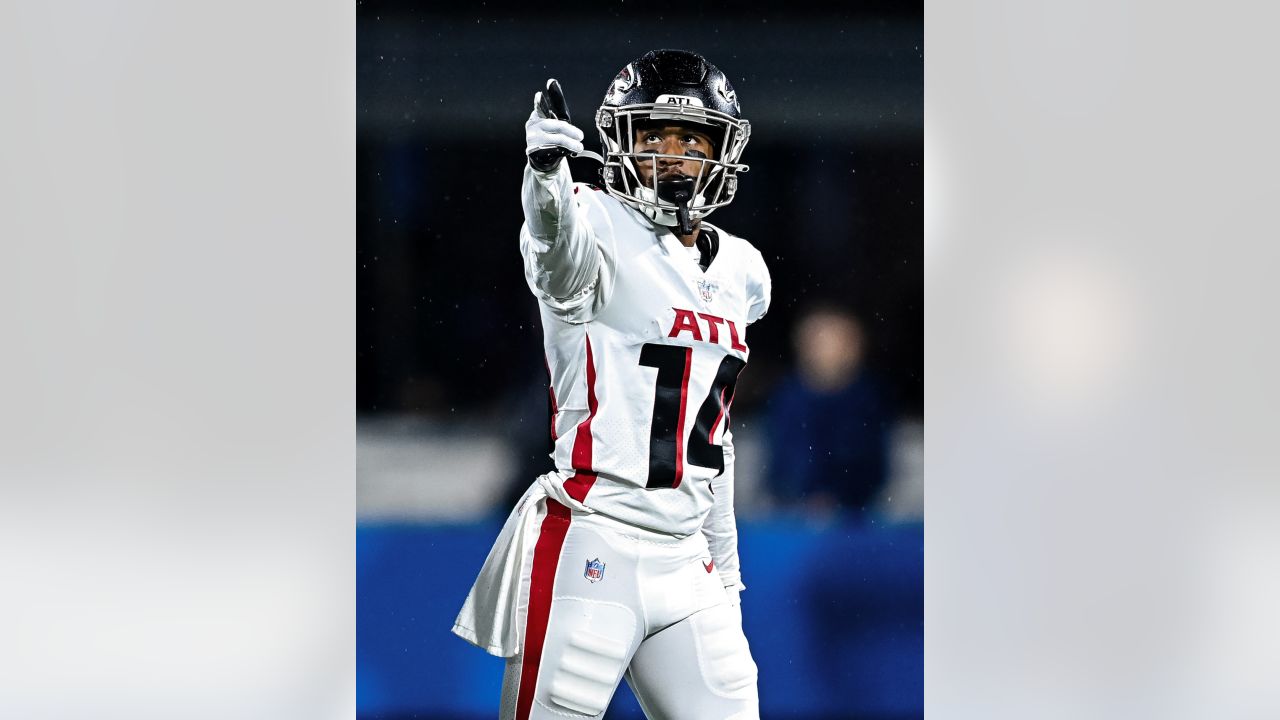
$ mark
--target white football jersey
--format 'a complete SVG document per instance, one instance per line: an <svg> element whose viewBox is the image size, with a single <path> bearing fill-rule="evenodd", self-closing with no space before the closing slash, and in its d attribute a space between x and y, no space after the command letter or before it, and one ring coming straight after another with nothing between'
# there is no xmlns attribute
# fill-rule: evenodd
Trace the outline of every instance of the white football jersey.
<svg viewBox="0 0 1280 720"><path fill-rule="evenodd" d="M716 548L719 533L722 561L737 566L736 537L732 512L732 438L728 420L736 382L749 357L748 326L766 314L770 299L770 278L762 256L749 242L702 222L718 241L718 249L706 271L672 232L599 189L571 181L564 166L546 175L526 169L524 196L526 223L520 235L527 281L539 300L552 397L555 472L540 479L548 494L566 505L579 506L630 524L681 537L703 530ZM720 507L720 526L706 520L714 505ZM726 584L737 584L737 567L720 569L732 573Z"/></svg>

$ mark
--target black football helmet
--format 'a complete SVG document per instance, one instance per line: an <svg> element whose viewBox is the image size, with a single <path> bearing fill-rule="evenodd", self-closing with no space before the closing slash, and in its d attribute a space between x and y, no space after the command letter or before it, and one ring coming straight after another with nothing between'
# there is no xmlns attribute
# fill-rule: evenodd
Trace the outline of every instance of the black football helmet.
<svg viewBox="0 0 1280 720"><path fill-rule="evenodd" d="M606 191L639 210L659 224L676 226L678 207L665 192L659 194L655 171L646 187L637 170L636 161L672 157L688 161L688 157L635 152L635 125L651 120L705 125L715 148L714 158L700 159L701 168L686 208L689 218L701 218L732 201L737 189L737 173L747 171L749 166L738 163L750 135L750 123L742 117L736 93L723 72L696 53L679 50L654 50L627 65L614 79L595 118L606 156L601 174Z"/></svg>

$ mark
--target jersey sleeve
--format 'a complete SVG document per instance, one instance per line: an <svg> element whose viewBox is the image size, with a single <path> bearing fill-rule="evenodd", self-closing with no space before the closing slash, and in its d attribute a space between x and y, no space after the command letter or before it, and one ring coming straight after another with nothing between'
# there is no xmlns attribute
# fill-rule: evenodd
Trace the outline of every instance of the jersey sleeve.
<svg viewBox="0 0 1280 720"><path fill-rule="evenodd" d="M612 294L615 272L612 224L594 189L586 185L573 183L566 163L561 163L554 172L537 172L526 164L522 189L522 202L525 218L520 237L526 279L532 292L556 315L570 322L587 322L603 309Z"/></svg>
<svg viewBox="0 0 1280 720"><path fill-rule="evenodd" d="M731 434L726 431L722 445L724 456L724 472L710 481L714 497L713 506L703 524L702 531L707 540L712 558L724 586L730 593L730 601L737 604L739 592L746 588L741 579L736 520L733 504L734 500L734 463L735 457Z"/></svg>
<svg viewBox="0 0 1280 720"><path fill-rule="evenodd" d="M771 277L762 255L753 248L751 254L752 260L750 264L747 280L748 310L747 323L751 324L762 318L767 313L771 300Z"/></svg>

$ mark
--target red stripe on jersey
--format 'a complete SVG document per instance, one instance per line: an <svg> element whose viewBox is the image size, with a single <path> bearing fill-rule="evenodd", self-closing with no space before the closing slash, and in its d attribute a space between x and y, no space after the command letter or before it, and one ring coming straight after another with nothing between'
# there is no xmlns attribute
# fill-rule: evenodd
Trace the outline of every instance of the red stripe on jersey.
<svg viewBox="0 0 1280 720"><path fill-rule="evenodd" d="M565 537L569 528L571 516L569 509L551 498L547 498L547 515L543 521L535 548L531 574L529 604L526 621L522 668L517 698L516 720L528 720L534 697L552 601L555 577Z"/></svg>
<svg viewBox="0 0 1280 720"><path fill-rule="evenodd" d="M686 348L677 422L676 439L676 461L674 481L671 487L679 487L682 480L683 470L685 427L685 411L687 400L689 378L692 364L692 347Z"/></svg>
<svg viewBox="0 0 1280 720"><path fill-rule="evenodd" d="M564 482L563 486L568 495L579 502L584 502L587 495L597 478L596 473L582 472L577 472L574 476Z"/></svg>
<svg viewBox="0 0 1280 720"><path fill-rule="evenodd" d="M581 473L588 473L594 475L592 464L593 441L591 429L591 425L598 408L598 403L595 390L596 377L592 347L589 335L586 335L586 364L588 403L589 415L578 425L571 459L573 469Z"/></svg>
<svg viewBox="0 0 1280 720"><path fill-rule="evenodd" d="M710 428L707 438L707 442L710 444L714 444L714 439L715 432L720 422L725 417L726 409L724 398L724 394L727 388L720 391L720 411Z"/></svg>
<svg viewBox="0 0 1280 720"><path fill-rule="evenodd" d="M551 420L550 429L551 439L554 441L558 440L556 429L556 421L558 413L558 406L557 401L553 387L549 385L548 389L549 391L551 406Z"/></svg>
<svg viewBox="0 0 1280 720"><path fill-rule="evenodd" d="M549 361L544 352L544 365L547 369L549 381L548 386L551 408L550 434L553 442L558 439L556 429L556 422L558 414L558 404L554 389L552 382L551 372L549 366Z"/></svg>

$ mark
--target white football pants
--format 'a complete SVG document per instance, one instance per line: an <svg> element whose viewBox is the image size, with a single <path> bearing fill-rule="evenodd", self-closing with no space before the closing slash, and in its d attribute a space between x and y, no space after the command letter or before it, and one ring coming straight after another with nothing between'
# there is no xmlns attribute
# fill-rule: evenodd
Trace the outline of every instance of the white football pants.
<svg viewBox="0 0 1280 720"><path fill-rule="evenodd" d="M576 513L549 497L533 552L521 652L506 662L500 717L504 720L562 720L566 718L602 718L621 678L625 677L650 720L749 720L758 718L757 671L742 630L740 609L730 604L701 532L680 540L629 526L595 514Z"/></svg>

